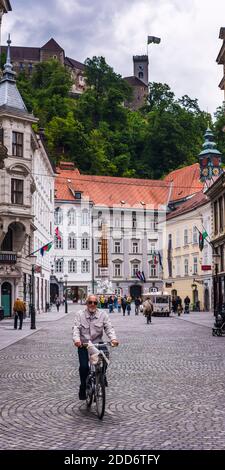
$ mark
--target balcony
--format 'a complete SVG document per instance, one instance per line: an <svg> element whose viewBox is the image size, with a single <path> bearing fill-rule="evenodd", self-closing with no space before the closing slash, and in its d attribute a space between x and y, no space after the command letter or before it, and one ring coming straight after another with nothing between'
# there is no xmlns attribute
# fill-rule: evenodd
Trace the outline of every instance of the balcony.
<svg viewBox="0 0 225 470"><path fill-rule="evenodd" d="M9 252L0 252L0 264L16 264L17 262L17 255L15 253Z"/></svg>

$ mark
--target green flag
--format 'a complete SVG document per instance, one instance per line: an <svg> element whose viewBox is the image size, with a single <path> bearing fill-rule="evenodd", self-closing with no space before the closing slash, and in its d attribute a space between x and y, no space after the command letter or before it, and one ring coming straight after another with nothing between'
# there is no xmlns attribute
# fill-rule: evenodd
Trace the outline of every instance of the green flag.
<svg viewBox="0 0 225 470"><path fill-rule="evenodd" d="M200 251L202 251L204 247L204 240L208 237L208 233L204 230L201 234L201 232L199 232L199 247Z"/></svg>

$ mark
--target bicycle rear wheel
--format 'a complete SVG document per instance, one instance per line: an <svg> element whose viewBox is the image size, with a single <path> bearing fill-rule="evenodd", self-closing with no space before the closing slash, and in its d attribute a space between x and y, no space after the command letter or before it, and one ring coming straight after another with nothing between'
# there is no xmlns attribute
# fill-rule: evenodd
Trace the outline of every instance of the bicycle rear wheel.
<svg viewBox="0 0 225 470"><path fill-rule="evenodd" d="M91 379L89 379L87 380L86 391L86 402L87 408L90 408L91 406L92 405L94 392Z"/></svg>
<svg viewBox="0 0 225 470"><path fill-rule="evenodd" d="M97 414L99 419L102 419L104 415L105 409L105 400L106 398L105 393L105 389L104 376L101 375L96 382L96 388L95 392L96 402Z"/></svg>

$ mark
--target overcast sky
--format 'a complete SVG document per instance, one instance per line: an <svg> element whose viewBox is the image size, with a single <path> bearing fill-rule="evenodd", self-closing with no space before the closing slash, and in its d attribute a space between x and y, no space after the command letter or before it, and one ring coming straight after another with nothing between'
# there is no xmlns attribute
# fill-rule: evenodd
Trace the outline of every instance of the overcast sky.
<svg viewBox="0 0 225 470"><path fill-rule="evenodd" d="M95 55L103 55L116 72L124 76L133 75L132 58L133 54L144 54L147 50L147 35L154 35L162 38L160 45L149 45L150 81L168 83L178 98L187 93L192 98L198 98L201 108L212 113L223 103L223 92L217 87L223 75L222 66L217 66L216 59L223 41L218 39L220 27L225 25L225 0L37 0L11 0L13 11L6 15L3 20L3 33L2 42L5 43L8 32L11 32L13 45L28 46L41 46L52 37L65 49L66 55L82 62L88 57Z"/></svg>

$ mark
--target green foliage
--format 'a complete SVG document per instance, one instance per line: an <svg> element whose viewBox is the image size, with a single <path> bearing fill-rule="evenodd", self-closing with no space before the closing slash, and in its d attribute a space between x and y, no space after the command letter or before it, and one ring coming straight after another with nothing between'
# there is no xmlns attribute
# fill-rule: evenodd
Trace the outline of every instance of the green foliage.
<svg viewBox="0 0 225 470"><path fill-rule="evenodd" d="M145 106L140 111L132 111L124 107L124 103L131 99L132 90L125 80L108 65L103 57L94 57L85 61L87 90L76 100L70 94L72 83L69 73L56 60L39 64L31 77L21 73L18 79L18 86L29 110L33 112L40 120L40 125L45 128L51 157L57 162L61 159L73 160L81 172L92 174L147 178L161 178L170 171L175 169L198 161L198 155L202 146L204 133L212 117L200 109L197 100L184 95L181 99L176 99L174 93L167 84L157 83L149 83L149 95ZM216 117L215 130L220 150L224 152L225 148L225 133L221 130L225 127L224 110L218 109Z"/></svg>

